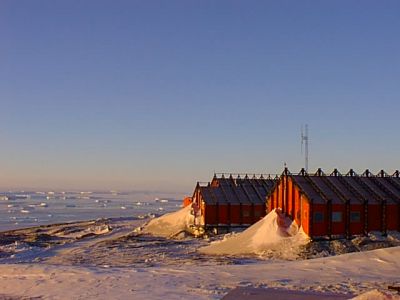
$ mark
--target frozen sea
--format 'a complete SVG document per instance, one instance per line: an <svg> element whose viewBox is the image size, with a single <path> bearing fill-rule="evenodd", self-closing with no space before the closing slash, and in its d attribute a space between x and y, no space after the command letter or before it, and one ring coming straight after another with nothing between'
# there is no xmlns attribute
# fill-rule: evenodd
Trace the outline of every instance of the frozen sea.
<svg viewBox="0 0 400 300"><path fill-rule="evenodd" d="M10 230L49 224L89 220L93 220L101 218L118 218L122 217L139 218L145 218L149 216L157 216L169 212L177 210L182 204L183 194L176 193L140 192L142 191L126 192L104 191L97 192L81 191L58 192L48 191L4 191L0 193L0 231Z"/></svg>

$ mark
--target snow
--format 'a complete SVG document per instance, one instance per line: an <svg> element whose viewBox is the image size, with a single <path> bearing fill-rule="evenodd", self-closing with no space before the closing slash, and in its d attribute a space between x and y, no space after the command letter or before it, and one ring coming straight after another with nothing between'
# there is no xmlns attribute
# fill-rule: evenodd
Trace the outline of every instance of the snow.
<svg viewBox="0 0 400 300"><path fill-rule="evenodd" d="M359 253L354 253L338 256L310 260L263 262L255 264L229 265L162 267L138 268L88 268L76 266L25 263L21 264L0 264L0 299L2 294L15 297L41 297L45 299L192 299L220 299L232 289L238 286L257 287L274 287L295 290L363 294L356 300L377 299L400 299L387 291L387 284L399 284L398 272L400 265L398 258L400 254L400 247L395 247ZM382 293L388 294L391 298L383 298Z"/></svg>
<svg viewBox="0 0 400 300"><path fill-rule="evenodd" d="M280 258L291 259L295 258L300 247L308 243L309 239L305 233L298 227L296 223L287 218L277 210L273 210L261 220L250 227L241 233L229 236L223 240L215 242L208 246L198 249L202 253L212 255L240 255L251 254L264 255L273 252L279 252Z"/></svg>
<svg viewBox="0 0 400 300"><path fill-rule="evenodd" d="M155 236L168 237L177 237L181 233L187 231L189 225L194 224L194 217L191 213L191 205L190 205L175 212L165 214L160 217L153 219L149 223L145 225L142 231L144 233L151 234Z"/></svg>
<svg viewBox="0 0 400 300"><path fill-rule="evenodd" d="M354 300L385 300L396 299L400 299L400 297L386 293L383 292L375 289L362 294L351 299Z"/></svg>
<svg viewBox="0 0 400 300"><path fill-rule="evenodd" d="M388 286L399 286L400 247L395 247L306 260L282 260L235 258L236 264L222 256L209 256L195 252L198 256L185 255L193 245L203 245L210 242L206 240L173 240L148 236L142 236L131 232L133 228L143 225L143 220L108 220L104 225L110 224L111 232L105 226L95 227L104 224L90 222L46 227L37 232L37 228L21 230L24 237L35 233L46 238L46 247L39 247L40 241L31 249L23 244L14 249L15 255L7 257L6 248L0 251L0 299L27 299L36 297L43 299L220 299L235 287L273 288L300 291L326 292L348 294L350 298L358 294L356 300L381 299L400 299L393 291L388 290ZM248 230L202 249L203 254L207 248L219 253L232 250L244 254L288 250L292 256L296 254L297 248L307 241L305 234L278 211L274 211ZM169 237L185 229L191 221L190 207L153 220L144 227L147 234L159 231ZM158 249L166 252L167 263L144 264L145 260L149 258L149 253L155 253L158 245L165 242L168 247ZM59 244L56 238L60 235L73 237ZM96 260L100 253L104 255L100 260ZM132 263L133 260L144 261L141 263ZM89 231L94 234L80 235Z"/></svg>
<svg viewBox="0 0 400 300"><path fill-rule="evenodd" d="M62 231L54 233L55 237L56 236L67 238L71 238L80 239L89 235L100 235L105 234L110 232L110 227L106 224L93 224L93 225L86 228L82 230L78 230L70 232L64 232Z"/></svg>

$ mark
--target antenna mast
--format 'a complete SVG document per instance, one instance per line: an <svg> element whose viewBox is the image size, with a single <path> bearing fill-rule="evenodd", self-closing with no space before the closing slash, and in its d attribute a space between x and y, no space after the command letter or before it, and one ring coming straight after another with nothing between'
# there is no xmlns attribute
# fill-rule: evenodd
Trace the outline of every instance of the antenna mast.
<svg viewBox="0 0 400 300"><path fill-rule="evenodd" d="M303 152L303 145L304 143L305 161L305 171L308 173L309 154L308 144L309 140L308 129L308 124L305 124L305 129L303 133L303 125L301 128L301 149Z"/></svg>

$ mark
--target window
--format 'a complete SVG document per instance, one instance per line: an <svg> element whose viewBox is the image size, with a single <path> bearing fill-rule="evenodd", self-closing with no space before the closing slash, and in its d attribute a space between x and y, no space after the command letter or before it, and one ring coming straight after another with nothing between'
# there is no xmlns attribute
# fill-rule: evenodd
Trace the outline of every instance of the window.
<svg viewBox="0 0 400 300"><path fill-rule="evenodd" d="M316 223L320 223L324 221L324 216L323 212L314 212L314 222Z"/></svg>
<svg viewBox="0 0 400 300"><path fill-rule="evenodd" d="M250 216L250 212L248 211L243 211L243 217L249 217Z"/></svg>
<svg viewBox="0 0 400 300"><path fill-rule="evenodd" d="M332 212L332 222L342 222L342 212Z"/></svg>
<svg viewBox="0 0 400 300"><path fill-rule="evenodd" d="M352 211L350 214L350 220L352 223L356 223L361 221L361 217L360 212L356 211Z"/></svg>

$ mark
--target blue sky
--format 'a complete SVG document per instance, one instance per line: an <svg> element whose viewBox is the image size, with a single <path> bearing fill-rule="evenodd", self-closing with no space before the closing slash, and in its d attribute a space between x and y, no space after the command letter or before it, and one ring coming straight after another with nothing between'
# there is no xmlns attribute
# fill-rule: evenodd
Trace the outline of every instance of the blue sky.
<svg viewBox="0 0 400 300"><path fill-rule="evenodd" d="M214 171L281 173L285 161L294 173L305 164L300 152L300 125L308 122L310 129L310 170L321 167L328 171L336 167L344 171L350 168L393 171L399 168L400 54L400 3L396 1L85 1L25 1L3 0L0 5L0 187L123 189L150 189L191 192L196 181L208 181Z"/></svg>

